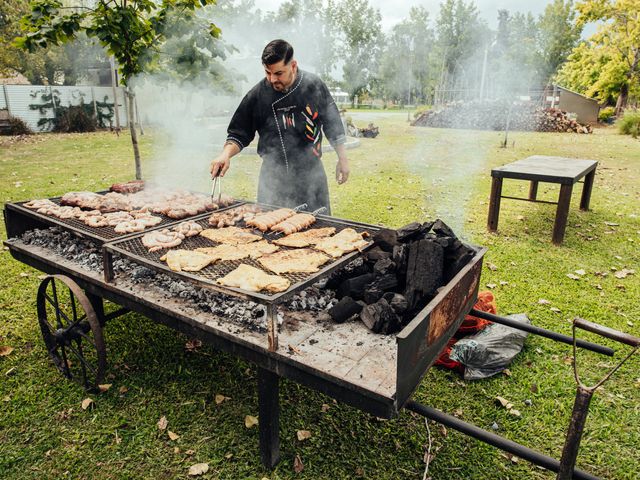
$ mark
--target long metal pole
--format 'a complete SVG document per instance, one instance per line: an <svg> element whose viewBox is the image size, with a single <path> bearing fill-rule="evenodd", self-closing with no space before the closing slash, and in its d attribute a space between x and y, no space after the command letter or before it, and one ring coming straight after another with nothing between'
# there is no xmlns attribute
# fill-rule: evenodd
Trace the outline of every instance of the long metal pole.
<svg viewBox="0 0 640 480"><path fill-rule="evenodd" d="M511 327L557 341L566 344L573 345L573 338L568 336L539 327L508 318L495 315L475 309L472 309L469 314L473 316ZM614 356L614 350L608 347L582 340L576 340L576 345L581 348L605 355L610 356Z"/></svg>
<svg viewBox="0 0 640 480"><path fill-rule="evenodd" d="M405 405L406 408L416 413L481 441L488 444L515 455L530 462L552 471L558 472L560 468L560 462L554 458L550 457L512 441L468 423L447 414L436 409L423 405L410 399ZM572 478L584 480L597 480L600 478L578 469L574 469Z"/></svg>

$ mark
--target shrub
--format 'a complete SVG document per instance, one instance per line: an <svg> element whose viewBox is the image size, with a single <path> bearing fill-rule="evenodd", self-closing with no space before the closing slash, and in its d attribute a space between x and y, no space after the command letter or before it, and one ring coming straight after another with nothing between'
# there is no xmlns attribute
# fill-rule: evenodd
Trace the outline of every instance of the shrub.
<svg viewBox="0 0 640 480"><path fill-rule="evenodd" d="M614 116L615 112L615 108L610 106L604 108L602 108L599 113L598 118L599 121L603 123L610 123L612 120Z"/></svg>
<svg viewBox="0 0 640 480"><path fill-rule="evenodd" d="M60 112L54 122L54 126L53 131L65 133L72 132L95 132L97 127L97 122L95 117L86 110L88 110L84 104L79 106L71 106Z"/></svg>
<svg viewBox="0 0 640 480"><path fill-rule="evenodd" d="M415 120L416 119L421 116L421 115L427 111L431 110L432 107L429 105L419 105L414 112L413 116Z"/></svg>
<svg viewBox="0 0 640 480"><path fill-rule="evenodd" d="M1 134L14 136L19 135L30 135L34 133L27 124L22 119L12 116L10 116L7 121L7 127L1 130L0 131Z"/></svg>
<svg viewBox="0 0 640 480"><path fill-rule="evenodd" d="M629 109L624 112L622 117L617 122L618 129L621 134L632 135L634 139L639 137L640 135L640 110L636 109Z"/></svg>

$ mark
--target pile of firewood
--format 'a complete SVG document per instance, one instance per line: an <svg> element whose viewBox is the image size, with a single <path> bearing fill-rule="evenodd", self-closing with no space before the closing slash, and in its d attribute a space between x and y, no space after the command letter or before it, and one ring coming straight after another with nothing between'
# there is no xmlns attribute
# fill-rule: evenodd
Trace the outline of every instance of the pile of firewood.
<svg viewBox="0 0 640 480"><path fill-rule="evenodd" d="M373 332L385 334L396 332L409 322L437 293L438 289L449 282L475 255L475 251L460 241L449 227L440 220L421 224L416 222L397 230L383 229L374 236L374 246L366 252L362 261L343 270L335 272L329 279L325 287L335 290L339 302L328 311L334 321L341 323L349 319L358 317Z"/></svg>
<svg viewBox="0 0 640 480"><path fill-rule="evenodd" d="M456 102L448 104L444 107L424 112L411 124L415 126L422 126L440 128L449 128L491 130L501 131L507 128L514 131L565 132L592 133L591 126L581 124L569 117L567 112L554 108L542 108L530 102L511 103L504 101L473 101L471 102Z"/></svg>

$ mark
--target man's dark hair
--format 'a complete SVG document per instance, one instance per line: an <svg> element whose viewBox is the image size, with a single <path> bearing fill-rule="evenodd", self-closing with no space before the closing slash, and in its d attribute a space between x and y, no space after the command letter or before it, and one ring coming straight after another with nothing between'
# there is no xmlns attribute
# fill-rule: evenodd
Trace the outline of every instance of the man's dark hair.
<svg viewBox="0 0 640 480"><path fill-rule="evenodd" d="M292 59L294 51L292 46L286 41L279 38L268 43L264 49L261 58L263 65L272 65L281 61L284 61L285 66Z"/></svg>

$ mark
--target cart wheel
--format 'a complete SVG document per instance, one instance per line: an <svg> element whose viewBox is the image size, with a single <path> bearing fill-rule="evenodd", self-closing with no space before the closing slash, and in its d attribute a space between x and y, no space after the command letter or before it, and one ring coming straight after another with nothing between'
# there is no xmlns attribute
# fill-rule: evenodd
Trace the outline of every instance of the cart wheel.
<svg viewBox="0 0 640 480"><path fill-rule="evenodd" d="M43 280L38 290L37 299L38 320L47 350L56 367L68 378L77 382L88 391L98 391L98 385L103 382L106 365L106 351L101 327L96 314L88 298L79 286L71 278L61 275L51 275Z"/></svg>

